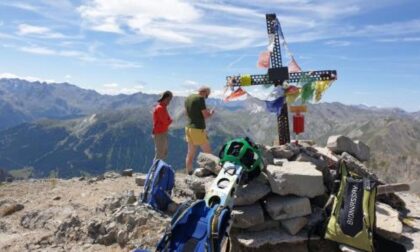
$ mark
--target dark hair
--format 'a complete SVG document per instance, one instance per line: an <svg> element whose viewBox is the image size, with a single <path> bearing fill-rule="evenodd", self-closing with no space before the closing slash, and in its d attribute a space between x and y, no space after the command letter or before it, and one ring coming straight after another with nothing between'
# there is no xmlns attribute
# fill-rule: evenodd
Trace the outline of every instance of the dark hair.
<svg viewBox="0 0 420 252"><path fill-rule="evenodd" d="M163 92L158 100L158 102L160 102L165 99L168 98L172 98L173 96L172 92L167 90L168 91Z"/></svg>

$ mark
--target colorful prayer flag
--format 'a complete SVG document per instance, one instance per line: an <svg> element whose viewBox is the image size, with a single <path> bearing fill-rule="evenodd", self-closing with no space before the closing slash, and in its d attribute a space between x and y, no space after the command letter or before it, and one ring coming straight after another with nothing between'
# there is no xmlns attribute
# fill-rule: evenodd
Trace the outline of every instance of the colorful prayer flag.
<svg viewBox="0 0 420 252"><path fill-rule="evenodd" d="M265 102L266 104L267 110L270 112L277 113L277 115L280 115L284 102L284 90L282 86L276 86L273 90L268 96Z"/></svg>
<svg viewBox="0 0 420 252"><path fill-rule="evenodd" d="M293 56L291 58L290 64L289 62L288 69L289 73L292 73L301 72L301 68L300 67L295 60Z"/></svg>
<svg viewBox="0 0 420 252"><path fill-rule="evenodd" d="M266 100L271 101L275 100L279 97L284 96L284 90L282 86L276 86L267 97Z"/></svg>
<svg viewBox="0 0 420 252"><path fill-rule="evenodd" d="M242 89L243 88L238 88L225 98L224 101L227 102L242 100L246 99L247 97L247 92Z"/></svg>
<svg viewBox="0 0 420 252"><path fill-rule="evenodd" d="M301 97L302 101L305 102L310 100L313 98L315 90L315 79L312 77L308 75L306 75L301 78L299 82L302 86Z"/></svg>
<svg viewBox="0 0 420 252"><path fill-rule="evenodd" d="M295 86L289 86L286 90L285 92L286 100L287 103L290 104L294 103L299 96L301 91L301 89Z"/></svg>
<svg viewBox="0 0 420 252"><path fill-rule="evenodd" d="M320 101L323 94L331 85L332 81L326 80L322 81L316 81L315 84L315 100L316 102Z"/></svg>
<svg viewBox="0 0 420 252"><path fill-rule="evenodd" d="M240 85L243 86L250 86L252 82L252 80L251 75L247 74L243 75L241 75L240 78Z"/></svg>
<svg viewBox="0 0 420 252"><path fill-rule="evenodd" d="M268 51L263 51L265 52L260 53L259 58L257 63L257 67L262 68L270 68L270 52Z"/></svg>
<svg viewBox="0 0 420 252"><path fill-rule="evenodd" d="M276 113L278 117L281 113L282 108L284 104L284 96L281 96L276 99L272 101L265 101L267 110L270 112L275 113Z"/></svg>

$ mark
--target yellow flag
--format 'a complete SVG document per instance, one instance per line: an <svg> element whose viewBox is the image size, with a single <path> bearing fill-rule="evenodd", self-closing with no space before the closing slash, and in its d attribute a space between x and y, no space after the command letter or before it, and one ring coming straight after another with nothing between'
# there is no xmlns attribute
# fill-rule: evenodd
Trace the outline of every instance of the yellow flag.
<svg viewBox="0 0 420 252"><path fill-rule="evenodd" d="M332 82L333 81L326 80L322 80L324 81L316 81L315 86L315 100L316 102L320 101L321 98L323 94L330 86Z"/></svg>
<svg viewBox="0 0 420 252"><path fill-rule="evenodd" d="M240 85L243 86L250 86L252 81L251 76L252 75L246 74L245 75L241 75L240 80Z"/></svg>
<svg viewBox="0 0 420 252"><path fill-rule="evenodd" d="M286 98L286 100L287 104L291 104L295 102L298 97L300 96L301 92L301 88L293 87L293 89L292 90L288 90L285 92Z"/></svg>

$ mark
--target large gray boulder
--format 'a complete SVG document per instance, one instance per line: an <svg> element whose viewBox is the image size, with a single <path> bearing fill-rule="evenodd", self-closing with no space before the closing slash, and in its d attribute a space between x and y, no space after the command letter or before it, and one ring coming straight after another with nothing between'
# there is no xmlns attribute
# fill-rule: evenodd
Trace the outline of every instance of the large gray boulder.
<svg viewBox="0 0 420 252"><path fill-rule="evenodd" d="M264 223L253 226L246 229L248 231L252 231L256 232L269 229L278 228L280 225L280 221L276 220L275 220L267 219L269 220L265 220Z"/></svg>
<svg viewBox="0 0 420 252"><path fill-rule="evenodd" d="M308 236L306 232L302 231L295 235L291 235L286 232L282 229L278 227L257 232L253 231L247 231L241 232L235 235L234 239L241 245L247 248L252 248L256 249L268 245L287 244L291 244L295 245L300 244L308 240ZM312 235L310 240L318 240L320 239L317 235ZM259 250L246 250L249 251L261 251ZM272 251L284 251L282 250L269 250ZM289 251L295 251L294 249Z"/></svg>
<svg viewBox="0 0 420 252"><path fill-rule="evenodd" d="M385 237L393 239L398 239L402 236L403 226L399 218L399 213L390 206L379 202L377 202L376 207L376 229L378 233Z"/></svg>
<svg viewBox="0 0 420 252"><path fill-rule="evenodd" d="M199 177L205 177L209 176L213 174L210 170L203 168L196 168L193 173L194 176Z"/></svg>
<svg viewBox="0 0 420 252"><path fill-rule="evenodd" d="M259 203L247 206L239 206L234 208L232 212L233 222L233 227L237 228L241 228L243 229L262 224L264 223L264 213L262 208L260 204Z"/></svg>
<svg viewBox="0 0 420 252"><path fill-rule="evenodd" d="M345 152L341 154L341 158L345 163L348 170L353 172L359 175L359 176L368 177L383 184L384 182L379 180L377 176L372 172L368 170L368 169L365 165L348 153L346 152Z"/></svg>
<svg viewBox="0 0 420 252"><path fill-rule="evenodd" d="M290 234L292 235L296 235L300 230L306 226L308 222L308 218L306 217L298 217L294 218L285 220L281 220L281 224L284 229Z"/></svg>
<svg viewBox="0 0 420 252"><path fill-rule="evenodd" d="M261 174L258 178L251 180L248 184L242 185L239 186L235 196L234 206L240 206L249 205L253 204L267 195L271 192L271 189L268 183L267 179L264 174Z"/></svg>
<svg viewBox="0 0 420 252"><path fill-rule="evenodd" d="M273 164L274 160L273 154L269 146L266 146L261 144L257 144L257 146L261 153L263 161L265 165Z"/></svg>
<svg viewBox="0 0 420 252"><path fill-rule="evenodd" d="M311 207L310 202L308 198L292 196L281 196L272 194L268 197L265 204L265 208L272 219L277 220L284 220L304 216L311 214Z"/></svg>
<svg viewBox="0 0 420 252"><path fill-rule="evenodd" d="M368 146L362 142L360 141L354 141L349 138L345 136L339 135L334 135L336 136L331 136L328 138L327 147L337 154L342 154L340 153L346 152L352 155L361 161L368 161L370 157L370 150Z"/></svg>
<svg viewBox="0 0 420 252"><path fill-rule="evenodd" d="M339 157L328 148L327 147L313 146L314 150L324 158L328 163L332 165L337 163L339 161Z"/></svg>
<svg viewBox="0 0 420 252"><path fill-rule="evenodd" d="M291 194L299 196L307 197L311 198L323 194L325 190L323 183L323 179L322 172L318 171L314 165L308 162L291 161L293 162L284 163L283 166L279 166L269 165L267 168L267 172L268 178L272 191L277 194L282 195L286 195Z"/></svg>
<svg viewBox="0 0 420 252"><path fill-rule="evenodd" d="M274 158L281 159L289 159L300 152L300 147L294 144L288 144L284 145L272 146L271 151L272 153Z"/></svg>
<svg viewBox="0 0 420 252"><path fill-rule="evenodd" d="M217 175L221 168L219 165L220 160L219 157L216 156L210 153L206 153L200 152L197 158L197 162L199 166L200 167L208 170L214 174L216 174Z"/></svg>
<svg viewBox="0 0 420 252"><path fill-rule="evenodd" d="M211 176L209 177L200 177L192 176L188 176L185 178L185 182L188 187L189 188L195 193L204 193L206 192L206 188L209 188L214 179L215 178Z"/></svg>
<svg viewBox="0 0 420 252"><path fill-rule="evenodd" d="M328 163L326 160L318 158L313 157L305 153L301 153L296 157L295 161L308 162L309 162L315 165L318 170L322 171L328 168Z"/></svg>

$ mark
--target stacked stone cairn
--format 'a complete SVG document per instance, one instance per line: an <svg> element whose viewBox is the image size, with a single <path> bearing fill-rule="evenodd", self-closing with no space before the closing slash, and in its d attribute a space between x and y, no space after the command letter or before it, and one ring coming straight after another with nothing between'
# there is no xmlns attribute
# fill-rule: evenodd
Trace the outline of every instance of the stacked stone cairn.
<svg viewBox="0 0 420 252"><path fill-rule="evenodd" d="M311 225L320 215L322 208L327 201L339 160L343 158L349 170L361 175L370 177L382 183L374 174L370 172L362 162L368 160L370 155L369 147L360 141L355 141L343 136L333 136L328 139L327 147L320 147L309 141L301 141L279 146L269 146L259 145L265 164L264 170L260 176L245 185L241 185L236 193L233 214L233 224L230 232L233 251L287 251L307 251L308 233ZM196 198L203 198L205 193L220 170L219 158L211 154L200 153L197 160L200 168L195 169L194 175L185 179L186 184L194 193ZM339 251L336 244L326 241L315 235L311 235L311 246L314 251ZM383 233L401 234L402 230L401 222L394 216L394 220L397 226L392 230L387 223L377 229L384 231ZM391 213L383 219L390 221L388 217L397 212L389 206L385 206ZM378 216L378 220L383 217Z"/></svg>

